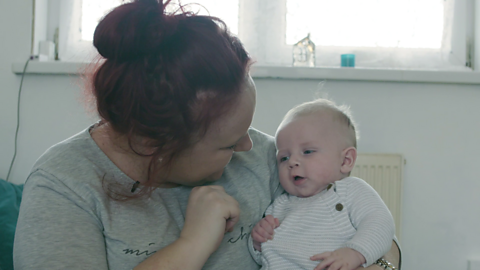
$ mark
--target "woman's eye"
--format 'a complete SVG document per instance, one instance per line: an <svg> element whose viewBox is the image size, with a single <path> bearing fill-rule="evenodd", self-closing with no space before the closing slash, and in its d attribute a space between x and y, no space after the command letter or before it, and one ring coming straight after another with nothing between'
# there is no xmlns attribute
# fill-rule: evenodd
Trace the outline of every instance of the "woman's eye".
<svg viewBox="0 0 480 270"><path fill-rule="evenodd" d="M306 150L305 149L304 154L310 154L314 152L311 150Z"/></svg>
<svg viewBox="0 0 480 270"><path fill-rule="evenodd" d="M289 160L288 159L290 158L288 157L282 157L279 159L281 163L282 162Z"/></svg>
<svg viewBox="0 0 480 270"><path fill-rule="evenodd" d="M236 148L237 144L230 146L225 149L231 150L234 150Z"/></svg>

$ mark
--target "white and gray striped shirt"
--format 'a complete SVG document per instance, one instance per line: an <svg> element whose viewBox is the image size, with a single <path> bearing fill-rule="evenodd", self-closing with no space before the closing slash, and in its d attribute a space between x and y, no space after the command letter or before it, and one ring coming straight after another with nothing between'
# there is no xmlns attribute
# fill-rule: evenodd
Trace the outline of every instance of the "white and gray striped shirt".
<svg viewBox="0 0 480 270"><path fill-rule="evenodd" d="M358 251L365 257L366 263L362 266L367 267L386 253L390 249L395 230L393 218L387 207L374 189L363 180L355 177L349 177L335 182L331 187L311 197L305 198L284 194L277 198L274 202L266 211L266 215L272 215L279 220L281 225L275 229L274 239L262 244L262 252L254 251L251 236L249 247L254 259L263 266L262 269L273 269L277 270L286 269L314 269L320 261L310 261L312 255L334 250L344 247L348 247Z"/></svg>

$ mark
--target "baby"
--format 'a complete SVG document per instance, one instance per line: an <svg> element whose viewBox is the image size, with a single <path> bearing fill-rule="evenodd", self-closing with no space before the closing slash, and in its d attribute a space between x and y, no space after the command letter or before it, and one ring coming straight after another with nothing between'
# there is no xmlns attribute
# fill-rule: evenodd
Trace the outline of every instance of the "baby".
<svg viewBox="0 0 480 270"><path fill-rule="evenodd" d="M263 265L262 269L316 269L343 270L369 266L389 251L394 235L394 222L390 212L380 197L371 186L361 179L349 176L353 168L357 157L356 144L356 132L348 108L338 106L326 99L319 99L295 107L288 112L276 132L277 160L280 183L287 193L282 194L266 210L266 216L253 227L249 241L249 248L257 263Z"/></svg>

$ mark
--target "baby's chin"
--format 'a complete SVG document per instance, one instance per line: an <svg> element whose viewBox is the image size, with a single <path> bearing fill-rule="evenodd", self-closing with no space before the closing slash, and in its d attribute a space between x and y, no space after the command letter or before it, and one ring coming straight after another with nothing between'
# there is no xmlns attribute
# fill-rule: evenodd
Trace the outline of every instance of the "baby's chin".
<svg viewBox="0 0 480 270"><path fill-rule="evenodd" d="M318 193L313 193L309 194L299 194L295 196L302 198L306 198L311 197L317 194Z"/></svg>
<svg viewBox="0 0 480 270"><path fill-rule="evenodd" d="M293 192L286 191L290 194L300 198L306 198L314 196L324 190L325 189L320 189L318 190L306 190L308 191L302 190L290 190Z"/></svg>

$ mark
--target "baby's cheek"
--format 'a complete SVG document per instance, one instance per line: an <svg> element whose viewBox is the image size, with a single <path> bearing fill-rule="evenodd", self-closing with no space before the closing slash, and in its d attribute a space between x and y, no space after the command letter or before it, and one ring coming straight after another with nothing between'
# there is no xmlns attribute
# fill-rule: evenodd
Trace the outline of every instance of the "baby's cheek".
<svg viewBox="0 0 480 270"><path fill-rule="evenodd" d="M279 171L279 175L280 181L287 182L289 181L290 175L288 170L283 168L280 168Z"/></svg>

